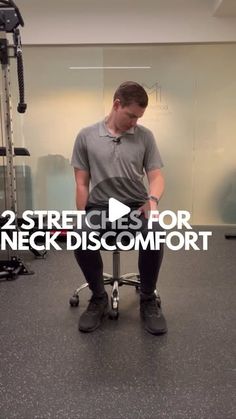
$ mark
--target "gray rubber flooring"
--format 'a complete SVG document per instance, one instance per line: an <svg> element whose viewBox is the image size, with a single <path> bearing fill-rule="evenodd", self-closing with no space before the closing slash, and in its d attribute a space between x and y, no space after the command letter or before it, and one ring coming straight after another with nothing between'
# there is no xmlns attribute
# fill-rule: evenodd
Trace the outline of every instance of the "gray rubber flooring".
<svg viewBox="0 0 236 419"><path fill-rule="evenodd" d="M35 272L33 276L20 276L16 281L0 281L0 419L62 419L66 418L97 419L141 418L190 419L232 419L236 417L235 389L236 364L235 359L236 337L235 333L236 269L236 240L225 240L224 235L230 228L208 228L214 232L208 251L166 251L159 279L159 287L163 308L168 324L168 334L160 337L149 335L143 328L139 318L139 297L133 288L123 286L120 290L120 316L117 322L106 319L101 328L90 334L81 334L77 329L79 313L85 309L90 295L87 289L81 295L80 308L70 308L68 302L73 290L84 281L72 253L67 251L50 251L45 260L35 260L31 253L25 252L24 258ZM137 254L133 252L122 252L122 273L136 270ZM105 252L104 257L105 272L111 269L111 252Z"/></svg>

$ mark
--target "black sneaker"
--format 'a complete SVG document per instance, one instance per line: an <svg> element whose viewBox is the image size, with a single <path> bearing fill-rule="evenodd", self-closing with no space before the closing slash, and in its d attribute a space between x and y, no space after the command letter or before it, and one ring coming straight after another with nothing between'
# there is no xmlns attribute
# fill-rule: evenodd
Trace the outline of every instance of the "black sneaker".
<svg viewBox="0 0 236 419"><path fill-rule="evenodd" d="M157 335L163 334L167 332L167 326L165 318L162 312L160 299L155 296L157 295L155 295L148 298L142 299L142 297L141 296L140 303L140 311L141 317L144 322L144 326L147 331L152 334Z"/></svg>
<svg viewBox="0 0 236 419"><path fill-rule="evenodd" d="M83 332L91 332L97 329L100 325L102 321L102 319L108 312L108 296L105 292L104 296L97 298L99 297L92 296L92 297L87 308L82 314L80 317L79 322L79 330Z"/></svg>

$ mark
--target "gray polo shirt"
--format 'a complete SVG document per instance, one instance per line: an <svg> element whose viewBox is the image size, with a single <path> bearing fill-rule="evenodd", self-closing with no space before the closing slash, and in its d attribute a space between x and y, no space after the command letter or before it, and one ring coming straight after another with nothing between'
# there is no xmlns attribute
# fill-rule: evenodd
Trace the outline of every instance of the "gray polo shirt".
<svg viewBox="0 0 236 419"><path fill-rule="evenodd" d="M146 172L163 167L163 163L152 132L148 129L140 125L125 132L118 137L114 137L107 129L105 125L105 121L101 121L80 131L75 141L71 162L72 167L90 172L90 192L88 205L95 206L108 206L108 199L112 197L128 205L142 204L146 201L148 194L143 182L144 176Z"/></svg>

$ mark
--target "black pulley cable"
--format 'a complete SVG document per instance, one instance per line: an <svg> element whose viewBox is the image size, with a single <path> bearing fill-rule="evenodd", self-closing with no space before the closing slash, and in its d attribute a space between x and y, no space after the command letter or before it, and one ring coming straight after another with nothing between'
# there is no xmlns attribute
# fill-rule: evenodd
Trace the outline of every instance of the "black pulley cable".
<svg viewBox="0 0 236 419"><path fill-rule="evenodd" d="M19 29L15 29L14 34L15 41L16 47L17 68L18 81L19 91L19 102L17 107L17 111L20 113L25 113L27 106L25 102L24 101L24 79L23 62L22 47L21 49L20 34Z"/></svg>

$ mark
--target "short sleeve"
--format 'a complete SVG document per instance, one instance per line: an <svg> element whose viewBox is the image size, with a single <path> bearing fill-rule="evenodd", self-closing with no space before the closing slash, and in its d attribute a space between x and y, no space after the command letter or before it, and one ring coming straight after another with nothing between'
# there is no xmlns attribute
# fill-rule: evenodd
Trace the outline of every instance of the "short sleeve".
<svg viewBox="0 0 236 419"><path fill-rule="evenodd" d="M162 168L164 165L158 148L154 137L151 131L147 130L145 137L145 145L146 145L143 165L146 172L153 170Z"/></svg>
<svg viewBox="0 0 236 419"><path fill-rule="evenodd" d="M71 165L75 168L77 168L83 170L90 171L89 161L88 160L87 150L86 137L82 130L77 136L74 144L71 161Z"/></svg>

